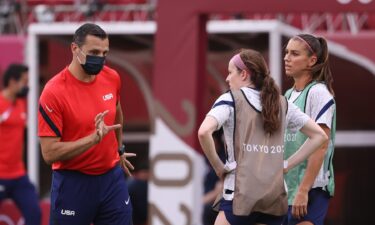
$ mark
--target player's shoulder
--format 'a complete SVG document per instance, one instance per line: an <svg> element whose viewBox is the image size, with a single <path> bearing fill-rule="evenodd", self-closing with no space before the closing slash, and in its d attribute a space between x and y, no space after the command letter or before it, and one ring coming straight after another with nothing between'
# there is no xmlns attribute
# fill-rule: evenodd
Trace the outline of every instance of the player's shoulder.
<svg viewBox="0 0 375 225"><path fill-rule="evenodd" d="M66 78L65 79L66 73L66 69L64 69L51 78L46 84L44 88L44 90L58 91L61 87L62 89L65 82Z"/></svg>
<svg viewBox="0 0 375 225"><path fill-rule="evenodd" d="M102 70L103 74L108 77L113 78L118 78L119 76L118 72L115 70L107 66L104 66Z"/></svg>
<svg viewBox="0 0 375 225"><path fill-rule="evenodd" d="M309 108L313 109L318 110L326 104L333 100L334 99L333 95L329 92L328 87L323 83L319 83L315 85L314 85L309 92L307 97L307 101L306 108L307 106L306 112L309 112Z"/></svg>
<svg viewBox="0 0 375 225"><path fill-rule="evenodd" d="M234 103L233 104L233 99L230 93L231 92L225 92L227 93L223 93L221 96L220 95L217 99L212 107L212 108L216 108L218 106L226 106L233 107Z"/></svg>
<svg viewBox="0 0 375 225"><path fill-rule="evenodd" d="M100 74L98 75L100 82L104 82L107 83L107 82L113 84L117 84L121 83L120 79L121 80L119 75L117 71L107 66L104 66Z"/></svg>
<svg viewBox="0 0 375 225"><path fill-rule="evenodd" d="M331 93L329 91L327 86L325 85L327 84L321 83L317 83L311 87L309 91L309 95L312 96L322 96L333 97Z"/></svg>
<svg viewBox="0 0 375 225"><path fill-rule="evenodd" d="M233 102L233 99L231 93L228 91L219 96L219 98L215 101L217 102L224 101L228 101Z"/></svg>
<svg viewBox="0 0 375 225"><path fill-rule="evenodd" d="M42 92L42 96L51 95L51 94L57 96L60 94L58 93L63 93L65 92L67 71L67 68L64 69L51 78L45 85Z"/></svg>

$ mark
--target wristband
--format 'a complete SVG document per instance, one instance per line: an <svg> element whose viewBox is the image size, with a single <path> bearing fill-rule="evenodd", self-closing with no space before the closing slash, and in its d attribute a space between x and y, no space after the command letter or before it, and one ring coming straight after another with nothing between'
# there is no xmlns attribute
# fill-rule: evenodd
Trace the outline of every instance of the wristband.
<svg viewBox="0 0 375 225"><path fill-rule="evenodd" d="M118 148L118 152L119 156L122 156L125 152L125 145L123 144L122 146Z"/></svg>
<svg viewBox="0 0 375 225"><path fill-rule="evenodd" d="M283 168L286 169L288 168L288 161L286 160L284 160L283 164Z"/></svg>

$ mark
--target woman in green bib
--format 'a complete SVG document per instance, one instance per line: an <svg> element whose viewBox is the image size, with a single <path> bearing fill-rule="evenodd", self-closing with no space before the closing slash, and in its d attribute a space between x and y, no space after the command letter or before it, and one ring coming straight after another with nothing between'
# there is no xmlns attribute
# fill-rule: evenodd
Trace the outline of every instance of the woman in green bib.
<svg viewBox="0 0 375 225"><path fill-rule="evenodd" d="M294 79L294 86L285 93L288 101L292 102L315 121L325 132L329 138L329 142L324 145L317 151L312 154L307 160L291 170L285 176L286 181L288 188L288 203L289 207L288 216L285 220L284 225L292 225L296 224L303 225L320 225L324 223L324 219L328 209L329 198L334 195L334 177L332 163L334 148L336 120L335 121L336 107L332 85L333 80L329 65L329 54L326 40L322 37L318 37L308 34L300 34L291 38L286 46L284 59L286 75ZM284 158L286 159L291 155L305 143L308 138L300 132L292 133L287 129L285 135L285 149Z"/></svg>

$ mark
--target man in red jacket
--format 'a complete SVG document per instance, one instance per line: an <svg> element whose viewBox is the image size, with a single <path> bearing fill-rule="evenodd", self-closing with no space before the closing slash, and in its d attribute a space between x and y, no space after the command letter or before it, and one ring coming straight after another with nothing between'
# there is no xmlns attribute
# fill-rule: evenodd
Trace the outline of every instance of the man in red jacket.
<svg viewBox="0 0 375 225"><path fill-rule="evenodd" d="M4 88L1 92L0 97L0 201L6 198L11 198L15 203L21 212L25 220L25 224L30 225L40 225L41 221L41 211L39 205L39 199L34 187L27 176L23 160L23 153L24 133L26 125L26 102L24 98L27 94L28 88L27 89L28 68L21 64L12 64L6 70L3 77L3 84Z"/></svg>

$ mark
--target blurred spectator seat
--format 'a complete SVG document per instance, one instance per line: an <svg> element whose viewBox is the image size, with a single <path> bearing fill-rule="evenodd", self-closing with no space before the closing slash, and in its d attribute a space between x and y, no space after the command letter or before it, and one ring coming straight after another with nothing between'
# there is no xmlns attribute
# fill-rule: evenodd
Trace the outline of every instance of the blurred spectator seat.
<svg viewBox="0 0 375 225"><path fill-rule="evenodd" d="M77 1L73 0L27 0L27 4L30 6L34 6L42 4L47 5L72 5Z"/></svg>

